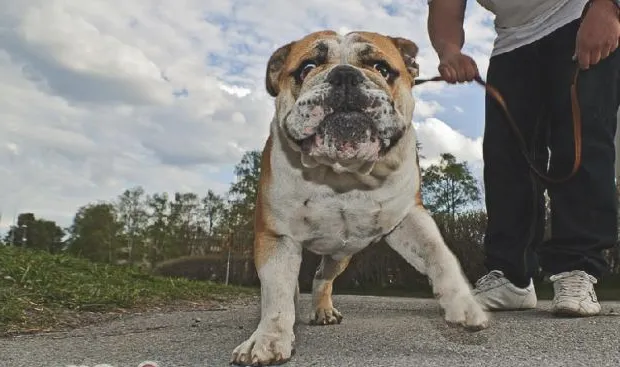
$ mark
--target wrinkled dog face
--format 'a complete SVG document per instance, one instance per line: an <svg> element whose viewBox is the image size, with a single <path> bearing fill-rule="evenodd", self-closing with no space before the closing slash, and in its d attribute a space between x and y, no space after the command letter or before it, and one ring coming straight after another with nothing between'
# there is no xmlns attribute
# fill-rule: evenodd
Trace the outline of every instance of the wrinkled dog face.
<svg viewBox="0 0 620 367"><path fill-rule="evenodd" d="M395 145L411 125L414 103L411 90L418 68L415 62L418 47L409 40L384 36L375 33L355 32L342 36L330 31L313 33L298 41L290 43L276 50L268 62L266 85L268 92L276 98L276 111L278 120L292 148L301 152L303 166L313 167L319 164L329 165L337 171L369 172L377 161Z"/></svg>

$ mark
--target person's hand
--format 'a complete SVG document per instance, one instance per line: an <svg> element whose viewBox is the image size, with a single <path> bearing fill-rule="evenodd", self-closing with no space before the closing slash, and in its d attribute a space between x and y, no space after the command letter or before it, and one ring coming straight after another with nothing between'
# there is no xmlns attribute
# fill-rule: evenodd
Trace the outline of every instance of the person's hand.
<svg viewBox="0 0 620 367"><path fill-rule="evenodd" d="M469 56L464 54L458 49L447 51L442 53L439 58L440 63L438 69L441 76L446 82L453 84L458 83L469 82L479 75L478 69L475 61Z"/></svg>
<svg viewBox="0 0 620 367"><path fill-rule="evenodd" d="M610 55L619 46L620 32L620 25L618 8L612 1L606 0L595 0L587 11L577 34L575 56L581 68L586 69Z"/></svg>

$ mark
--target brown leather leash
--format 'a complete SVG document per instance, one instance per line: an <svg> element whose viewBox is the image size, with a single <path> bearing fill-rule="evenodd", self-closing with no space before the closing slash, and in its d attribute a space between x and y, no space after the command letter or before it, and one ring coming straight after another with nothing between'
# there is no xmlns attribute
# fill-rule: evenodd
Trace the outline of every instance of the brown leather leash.
<svg viewBox="0 0 620 367"><path fill-rule="evenodd" d="M579 72L579 68L577 67L571 87L571 99L573 123L574 147L575 156L573 166L571 172L566 176L559 178L553 178L541 172L536 166L531 157L526 145L525 140L518 127L518 125L511 114L505 101L501 94L496 88L482 80L479 76L473 80L486 89L487 92L498 102L506 116L509 124L518 140L521 152L526 160L532 171L540 178L548 183L561 183L566 181L573 177L577 172L581 164L582 144L582 138L581 131L582 127L581 114L577 92L577 83ZM442 77L437 76L429 79L416 79L414 85L419 85L428 82L444 81Z"/></svg>

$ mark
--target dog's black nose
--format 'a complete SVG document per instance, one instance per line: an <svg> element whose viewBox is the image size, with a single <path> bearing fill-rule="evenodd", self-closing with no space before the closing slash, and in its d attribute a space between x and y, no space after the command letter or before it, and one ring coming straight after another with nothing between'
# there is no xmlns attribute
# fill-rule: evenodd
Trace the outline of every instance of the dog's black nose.
<svg viewBox="0 0 620 367"><path fill-rule="evenodd" d="M327 82L335 86L343 86L352 87L356 86L364 81L362 73L355 68L347 65L338 65L332 69L329 73L327 77Z"/></svg>

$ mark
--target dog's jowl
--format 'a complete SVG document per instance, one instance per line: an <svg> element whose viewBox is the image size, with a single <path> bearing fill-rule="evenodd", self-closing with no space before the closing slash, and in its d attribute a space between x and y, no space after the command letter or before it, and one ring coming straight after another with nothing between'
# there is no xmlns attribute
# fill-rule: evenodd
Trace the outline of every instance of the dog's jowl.
<svg viewBox="0 0 620 367"><path fill-rule="evenodd" d="M309 320L311 324L338 324L343 317L331 302L332 281L344 271L352 255L382 238L416 269L428 276L447 322L478 330L488 327L487 315L474 299L457 259L447 247L435 223L420 201L420 175L412 117L415 105L412 90L418 70L416 62L417 46L410 40L366 32L353 32L343 36L331 31L315 32L277 49L267 62L266 89L275 99L276 110L262 156L261 171L256 209L254 258L261 285L261 319L255 331L232 352L232 362L241 365L264 365L284 362L290 358L294 343L295 299L298 292L298 278L303 247L323 256L313 282L313 310Z"/></svg>

